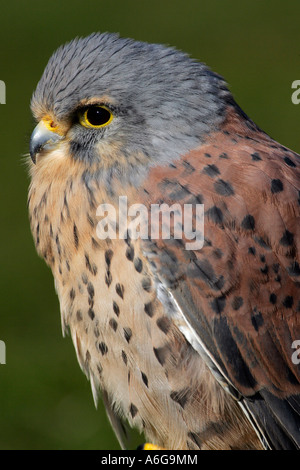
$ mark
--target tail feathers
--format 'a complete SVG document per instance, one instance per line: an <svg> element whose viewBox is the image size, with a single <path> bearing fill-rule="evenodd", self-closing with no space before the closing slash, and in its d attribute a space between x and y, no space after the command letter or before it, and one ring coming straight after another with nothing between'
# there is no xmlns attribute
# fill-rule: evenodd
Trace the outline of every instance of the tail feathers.
<svg viewBox="0 0 300 470"><path fill-rule="evenodd" d="M281 450L300 450L300 395L294 395L284 399L279 398L266 390L262 390L256 395L254 399L246 399L246 403L247 407L254 417L258 425L262 431L270 449Z"/></svg>

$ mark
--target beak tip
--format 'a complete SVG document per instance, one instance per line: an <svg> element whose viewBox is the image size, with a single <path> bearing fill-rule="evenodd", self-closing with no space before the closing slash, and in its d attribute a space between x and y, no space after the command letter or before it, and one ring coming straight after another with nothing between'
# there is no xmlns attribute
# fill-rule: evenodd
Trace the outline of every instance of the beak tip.
<svg viewBox="0 0 300 470"><path fill-rule="evenodd" d="M34 164L36 164L36 157L38 153L42 150L42 145L39 143L34 142L34 139L31 139L29 151L31 159Z"/></svg>
<svg viewBox="0 0 300 470"><path fill-rule="evenodd" d="M33 163L36 164L36 153L30 151L30 156Z"/></svg>

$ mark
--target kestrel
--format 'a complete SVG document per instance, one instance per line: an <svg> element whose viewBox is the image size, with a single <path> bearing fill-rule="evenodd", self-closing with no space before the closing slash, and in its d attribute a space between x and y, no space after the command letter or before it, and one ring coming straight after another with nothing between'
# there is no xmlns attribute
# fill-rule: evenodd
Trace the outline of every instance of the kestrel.
<svg viewBox="0 0 300 470"><path fill-rule="evenodd" d="M273 140L253 123L235 102L222 77L184 53L169 47L121 38L115 34L98 34L76 39L58 49L51 58L33 95L31 107L38 124L31 137L29 208L31 227L37 250L52 270L60 303L63 332L70 331L80 365L90 381L95 401L101 393L110 420L122 447L126 446L125 423L139 429L152 444L168 449L300 449L300 362L297 348L300 338L300 234L300 156ZM138 203L149 210L155 205L181 208L202 205L204 214L204 244L199 249L187 249L188 236L175 237L173 227L169 237L133 237L130 230L122 231L120 222L107 215L107 226L116 228L116 237L99 237L99 207L112 207L118 214L120 198L126 196L129 207ZM194 209L188 221L195 227L197 221Z"/></svg>

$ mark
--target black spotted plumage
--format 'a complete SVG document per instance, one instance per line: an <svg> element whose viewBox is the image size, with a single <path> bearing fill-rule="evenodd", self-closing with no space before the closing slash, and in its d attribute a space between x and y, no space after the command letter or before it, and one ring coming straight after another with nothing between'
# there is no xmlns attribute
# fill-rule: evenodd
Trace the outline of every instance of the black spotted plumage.
<svg viewBox="0 0 300 470"><path fill-rule="evenodd" d="M171 178L185 187L190 193L195 194L201 189L205 211L205 237L211 242L195 253L196 257L187 263L182 248L172 246L177 272L181 272L181 279L175 284L168 284L168 274L172 269L172 259L160 256L160 249L167 249L172 241L160 240L157 244L157 255L152 253L158 275L162 282L169 285L184 315L209 351L225 379L229 381L243 397L244 406L250 410L264 435L265 446L276 449L300 447L300 366L292 362L292 342L300 336L300 320L296 308L300 299L300 272L299 265L300 235L299 231L300 214L298 199L300 183L300 156L287 149L283 149L258 129L250 131L245 121L233 109L228 109L228 117L225 125L226 133L217 133L208 138L204 145L183 157L191 166L204 169L197 174L184 172L184 165L179 161L175 168L157 167L151 172L145 188L151 187L153 204L156 199L173 204L172 195L167 187L160 186L159 181ZM222 250L223 257L215 257L212 250ZM222 151L229 158L221 160ZM207 166L207 155L212 162ZM182 205L187 201L183 198Z"/></svg>

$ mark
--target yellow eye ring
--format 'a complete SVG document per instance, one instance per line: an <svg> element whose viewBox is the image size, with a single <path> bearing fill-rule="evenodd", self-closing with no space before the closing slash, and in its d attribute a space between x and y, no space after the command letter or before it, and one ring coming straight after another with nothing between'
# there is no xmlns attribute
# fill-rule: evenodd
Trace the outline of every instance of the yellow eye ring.
<svg viewBox="0 0 300 470"><path fill-rule="evenodd" d="M84 110L79 112L79 121L81 125L87 128L101 128L107 126L113 120L113 115L109 109L105 106L94 105L90 106Z"/></svg>

